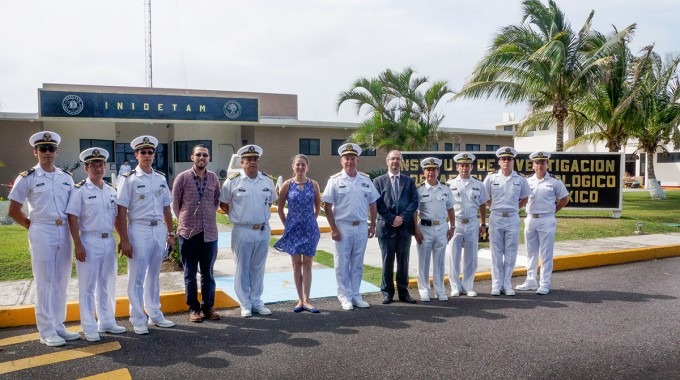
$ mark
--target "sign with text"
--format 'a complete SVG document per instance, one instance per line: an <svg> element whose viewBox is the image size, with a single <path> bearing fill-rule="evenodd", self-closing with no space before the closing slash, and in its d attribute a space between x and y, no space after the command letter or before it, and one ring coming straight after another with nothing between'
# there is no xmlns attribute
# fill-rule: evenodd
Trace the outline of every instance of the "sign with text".
<svg viewBox="0 0 680 380"><path fill-rule="evenodd" d="M569 153L551 153L551 157L548 163L548 172L563 181L569 193L569 201L568 208L582 208L604 210L622 210L622 193L623 153ZM404 160L401 169L403 173L412 177L418 183L424 182L425 178L420 165L421 160L427 157L436 157L442 160L442 166L440 170L440 182L447 182L457 176L456 166L453 157L459 152L402 152ZM472 169L471 175L483 181L487 174L498 170L497 159L495 152L472 152L476 157ZM514 169L520 174L526 177L533 175L532 164L528 153L519 153L515 159Z"/></svg>
<svg viewBox="0 0 680 380"><path fill-rule="evenodd" d="M232 98L174 95L104 93L50 91L39 89L40 117L47 117L120 119L159 120L191 120L237 122L259 122L259 100L252 98Z"/></svg>

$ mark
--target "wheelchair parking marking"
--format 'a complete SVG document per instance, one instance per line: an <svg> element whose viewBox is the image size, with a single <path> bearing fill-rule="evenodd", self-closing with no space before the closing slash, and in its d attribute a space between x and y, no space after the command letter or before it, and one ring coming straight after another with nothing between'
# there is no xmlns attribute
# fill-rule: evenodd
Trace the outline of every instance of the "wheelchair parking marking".
<svg viewBox="0 0 680 380"><path fill-rule="evenodd" d="M0 363L0 374L4 374L31 368L77 359L83 358L121 349L120 343L116 341L108 343L70 349L48 354L41 355L7 362Z"/></svg>
<svg viewBox="0 0 680 380"><path fill-rule="evenodd" d="M122 369L116 370L95 375L87 377L81 378L78 380L131 380L132 378L130 372L126 367Z"/></svg>

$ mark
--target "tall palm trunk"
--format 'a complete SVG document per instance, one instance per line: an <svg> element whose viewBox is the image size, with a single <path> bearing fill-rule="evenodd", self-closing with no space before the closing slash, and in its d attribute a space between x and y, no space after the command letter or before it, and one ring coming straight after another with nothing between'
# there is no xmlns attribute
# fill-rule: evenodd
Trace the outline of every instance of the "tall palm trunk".
<svg viewBox="0 0 680 380"><path fill-rule="evenodd" d="M655 149L646 149L646 162L647 182L647 186L646 186L650 193L650 196L654 199L666 199L666 195L664 190L661 187L657 180L655 175L654 162Z"/></svg>

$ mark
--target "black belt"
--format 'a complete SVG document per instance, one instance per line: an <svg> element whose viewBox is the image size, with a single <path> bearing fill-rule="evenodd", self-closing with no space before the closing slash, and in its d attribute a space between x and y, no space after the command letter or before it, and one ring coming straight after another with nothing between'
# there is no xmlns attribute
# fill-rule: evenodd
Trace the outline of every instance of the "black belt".
<svg viewBox="0 0 680 380"><path fill-rule="evenodd" d="M442 224L439 220L431 220L421 219L420 222L421 225L426 226L434 226Z"/></svg>

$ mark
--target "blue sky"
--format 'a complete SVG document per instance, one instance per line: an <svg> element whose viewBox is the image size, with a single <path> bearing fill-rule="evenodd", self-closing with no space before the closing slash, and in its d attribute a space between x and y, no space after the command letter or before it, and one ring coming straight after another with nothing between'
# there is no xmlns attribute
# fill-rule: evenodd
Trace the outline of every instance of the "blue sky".
<svg viewBox="0 0 680 380"><path fill-rule="evenodd" d="M386 68L401 70L408 65L434 80L446 80L454 90L460 88L500 27L520 22L521 0L429 1L400 1L318 0L276 1L152 0L154 87L289 93L298 94L300 120L359 121L354 107L347 103L336 113L336 99L339 91L347 90L356 77L376 75ZM144 0L93 1L75 0L65 2L24 0L18 1L0 0L0 34L3 40L0 55L0 112L37 112L37 89L44 83L63 83L145 87L144 18ZM606 0L602 1L560 0L559 4L574 28L579 29L591 9L595 11L594 27L603 32L610 32L612 24L621 29L633 23L638 23L632 46L635 50L654 42L657 51L663 54L679 52L680 4L677 0ZM500 121L503 112L514 112L519 119L526 112L522 106L506 106L500 102L479 100L448 103L443 110L446 116L443 126L461 128L484 128Z"/></svg>

